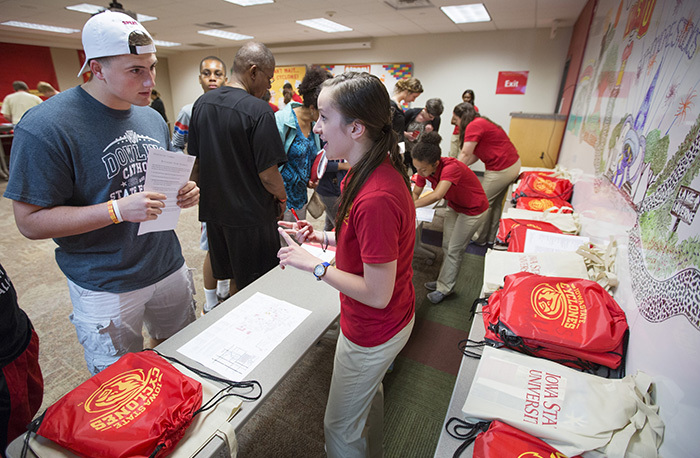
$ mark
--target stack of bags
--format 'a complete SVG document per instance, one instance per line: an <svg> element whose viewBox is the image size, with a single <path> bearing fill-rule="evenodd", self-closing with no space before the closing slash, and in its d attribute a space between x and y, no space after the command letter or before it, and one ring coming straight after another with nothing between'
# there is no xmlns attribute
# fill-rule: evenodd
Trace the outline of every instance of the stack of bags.
<svg viewBox="0 0 700 458"><path fill-rule="evenodd" d="M485 330L485 342L467 344L467 348L485 347L463 411L468 423L459 418L461 432L468 431L469 440L476 439L474 456L520 456L525 452L538 452L542 456L656 456L663 433L663 424L651 396L652 380L642 372L624 377L624 366L628 329L625 313L608 292L618 283L614 273L615 244L612 240L606 247L597 247L578 235L580 227L571 200L574 185L564 170L524 172L512 193L514 207L504 210L495 249L488 252L485 261L482 316Z"/></svg>

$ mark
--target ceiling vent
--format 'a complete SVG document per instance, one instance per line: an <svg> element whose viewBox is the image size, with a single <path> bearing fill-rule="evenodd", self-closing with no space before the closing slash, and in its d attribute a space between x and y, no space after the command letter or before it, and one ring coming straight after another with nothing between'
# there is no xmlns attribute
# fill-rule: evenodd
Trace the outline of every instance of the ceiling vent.
<svg viewBox="0 0 700 458"><path fill-rule="evenodd" d="M396 10L402 10L411 9L422 8L435 7L429 0L385 0L384 4L385 3Z"/></svg>

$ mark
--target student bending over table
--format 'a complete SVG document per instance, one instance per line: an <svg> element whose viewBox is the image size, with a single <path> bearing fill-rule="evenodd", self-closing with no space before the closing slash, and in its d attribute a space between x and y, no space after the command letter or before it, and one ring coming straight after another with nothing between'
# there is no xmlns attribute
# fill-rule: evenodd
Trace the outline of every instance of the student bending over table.
<svg viewBox="0 0 700 458"><path fill-rule="evenodd" d="M489 211L478 234L476 242L481 245L494 242L498 228L504 197L508 187L519 176L521 163L517 150L502 127L487 118L480 115L471 103L464 102L454 107L452 123L459 126L461 150L458 159L468 166L480 159L484 163L485 171L481 183L489 202Z"/></svg>
<svg viewBox="0 0 700 458"><path fill-rule="evenodd" d="M308 222L280 223L302 243L313 242L337 246L335 267L321 261L296 244L284 230L279 230L289 245L280 249L279 255L281 267L292 266L309 272L340 291L341 310L339 335L324 425L327 452L329 457L361 457L382 455L383 400L382 378L392 362L407 342L414 324L415 292L412 283L412 260L415 238L415 214L405 170L398 148L396 135L391 128L391 114L388 94L378 77L366 73L346 73L324 82L318 101L320 116L314 129L326 143L325 148L328 159L346 159L351 166L343 185L335 232L315 231Z"/></svg>
<svg viewBox="0 0 700 458"><path fill-rule="evenodd" d="M415 207L427 206L444 198L448 205L444 220L442 244L444 259L437 281L426 282L425 287L431 291L427 296L432 303L439 303L453 291L465 249L475 232L479 228L487 213L488 203L485 192L474 172L462 162L452 157L441 157L440 143L441 137L435 131L424 135L412 151L413 162L418 174L413 192L413 196ZM426 180L430 182L434 191L420 198L425 185Z"/></svg>

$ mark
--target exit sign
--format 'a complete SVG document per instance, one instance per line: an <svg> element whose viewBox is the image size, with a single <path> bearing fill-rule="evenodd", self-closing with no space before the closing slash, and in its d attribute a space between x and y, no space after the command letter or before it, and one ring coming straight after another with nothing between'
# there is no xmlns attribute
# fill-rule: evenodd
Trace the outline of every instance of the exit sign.
<svg viewBox="0 0 700 458"><path fill-rule="evenodd" d="M496 94L525 94L528 76L529 71L501 71L498 76Z"/></svg>

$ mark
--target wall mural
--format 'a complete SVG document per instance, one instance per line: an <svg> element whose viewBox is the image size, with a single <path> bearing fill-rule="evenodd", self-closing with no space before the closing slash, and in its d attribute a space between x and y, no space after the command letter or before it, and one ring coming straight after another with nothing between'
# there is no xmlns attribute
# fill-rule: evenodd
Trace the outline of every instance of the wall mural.
<svg viewBox="0 0 700 458"><path fill-rule="evenodd" d="M694 327L700 330L700 218L696 217L700 202L700 98L698 94L700 82L700 2L693 0L599 0L593 21L562 148L566 156L590 157L595 175L613 184L637 213L636 223L629 233L629 266L636 305L644 318L651 322L660 322L679 315L685 316Z"/></svg>

